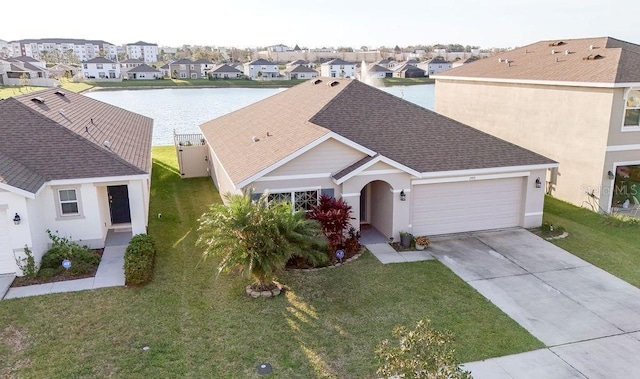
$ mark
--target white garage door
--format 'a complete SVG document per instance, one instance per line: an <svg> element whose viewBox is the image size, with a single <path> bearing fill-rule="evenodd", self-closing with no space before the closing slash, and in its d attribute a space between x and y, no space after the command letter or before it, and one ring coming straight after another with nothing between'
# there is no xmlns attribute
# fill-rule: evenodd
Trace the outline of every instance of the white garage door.
<svg viewBox="0 0 640 379"><path fill-rule="evenodd" d="M523 210L522 202L524 177L513 178L417 185L413 187L411 195L413 208L412 221L414 235L432 235L492 229L519 226Z"/></svg>
<svg viewBox="0 0 640 379"><path fill-rule="evenodd" d="M0 274L12 273L16 273L15 263L15 259L13 255L13 252L10 246L9 235L9 225L7 219L6 210L0 210Z"/></svg>

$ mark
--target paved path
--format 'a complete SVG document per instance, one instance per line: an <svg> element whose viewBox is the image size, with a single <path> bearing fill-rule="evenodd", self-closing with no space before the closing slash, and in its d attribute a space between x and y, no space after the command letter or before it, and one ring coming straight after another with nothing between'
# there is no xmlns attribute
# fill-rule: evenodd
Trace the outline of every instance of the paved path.
<svg viewBox="0 0 640 379"><path fill-rule="evenodd" d="M640 376L640 289L631 285L525 230L514 229L446 237L434 239L430 249L432 254L478 291L546 345L546 349L465 364L476 379L525 378L639 378Z"/></svg>
<svg viewBox="0 0 640 379"><path fill-rule="evenodd" d="M124 254L129 241L132 237L130 231L126 231L114 232L110 230L107 239L100 264L96 273L95 277L27 286L10 288L3 298L6 299L16 298L64 292L70 292L86 290L106 287L125 286L124 267Z"/></svg>
<svg viewBox="0 0 640 379"><path fill-rule="evenodd" d="M399 252L397 251L387 243L379 243L375 244L368 244L364 246L383 264L396 263L412 262L428 260L434 259L433 256L426 251L411 251Z"/></svg>

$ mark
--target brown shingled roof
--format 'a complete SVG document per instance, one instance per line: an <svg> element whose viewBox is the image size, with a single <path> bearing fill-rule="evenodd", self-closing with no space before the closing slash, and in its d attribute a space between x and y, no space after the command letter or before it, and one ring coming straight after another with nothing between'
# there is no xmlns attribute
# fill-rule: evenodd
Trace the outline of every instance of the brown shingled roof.
<svg viewBox="0 0 640 379"><path fill-rule="evenodd" d="M200 126L202 131L234 184L241 183L324 136L331 131L355 143L396 162L419 172L431 172L517 166L553 164L552 160L445 117L356 80L348 79L321 78L321 82L314 80L303 83L232 113L210 121ZM258 142L251 141L253 136L259 138ZM339 84L332 86L326 84L334 82Z"/></svg>
<svg viewBox="0 0 640 379"><path fill-rule="evenodd" d="M34 193L45 182L50 180L149 174L151 167L151 143L153 119L62 89L49 89L0 101L0 182Z"/></svg>
<svg viewBox="0 0 640 379"><path fill-rule="evenodd" d="M568 39L549 41L542 41L499 54L493 57L479 60L472 65L464 65L433 76L435 78L473 78L516 81L522 80L531 81L578 82L587 83L640 83L640 45L634 44L608 37L598 38ZM600 55L602 59L585 59L591 55Z"/></svg>

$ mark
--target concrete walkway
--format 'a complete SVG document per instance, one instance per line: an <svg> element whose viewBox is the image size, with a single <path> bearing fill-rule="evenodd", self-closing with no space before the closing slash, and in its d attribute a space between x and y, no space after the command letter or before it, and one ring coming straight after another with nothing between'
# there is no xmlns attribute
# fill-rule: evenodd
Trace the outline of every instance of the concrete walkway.
<svg viewBox="0 0 640 379"><path fill-rule="evenodd" d="M388 243L389 239L370 225L365 228L361 229L361 234L360 243L366 247L382 264L397 263L412 262L435 259L427 251L416 251L398 252Z"/></svg>
<svg viewBox="0 0 640 379"><path fill-rule="evenodd" d="M435 239L430 249L433 255L547 346L545 349L465 364L476 379L523 378L636 378L640 369L640 303L640 289L631 285L525 230L508 230L461 235Z"/></svg>
<svg viewBox="0 0 640 379"><path fill-rule="evenodd" d="M109 230L105 244L105 248L97 271L95 277L57 282L35 285L10 288L3 298L6 299L17 298L55 293L80 291L105 287L124 286L125 282L124 271L124 254L129 241L133 237L130 230L117 231Z"/></svg>

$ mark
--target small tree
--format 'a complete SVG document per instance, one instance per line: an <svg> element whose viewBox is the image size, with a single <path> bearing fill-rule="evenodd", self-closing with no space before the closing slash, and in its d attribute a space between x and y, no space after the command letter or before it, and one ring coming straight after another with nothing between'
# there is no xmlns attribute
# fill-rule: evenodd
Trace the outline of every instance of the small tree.
<svg viewBox="0 0 640 379"><path fill-rule="evenodd" d="M237 268L254 280L253 288L257 290L269 290L275 287L274 279L277 272L285 267L287 261L294 255L301 255L313 261L320 261L326 258L326 240L317 221L308 219L302 212L293 212L291 204L275 202L269 203L266 195L261 196L259 200L253 202L250 194L240 195L225 194L228 206L221 204L214 204L200 219L198 244L205 246L204 258L211 256L221 258L218 268L219 272L227 272Z"/></svg>
<svg viewBox="0 0 640 379"><path fill-rule="evenodd" d="M316 220L320 223L322 230L328 241L330 246L330 253L334 252L338 249L344 248L346 238L346 234L350 226L351 214L352 207L341 199L336 199L330 196L324 194L320 197L318 205L314 207L306 216L310 219Z"/></svg>
<svg viewBox="0 0 640 379"><path fill-rule="evenodd" d="M398 346L392 346L389 340L384 340L376 350L376 354L381 364L376 374L386 377L396 376L405 379L417 378L430 379L472 379L470 372L461 369L454 356L455 351L453 347L452 335L449 331L441 332L432 327L429 319L418 321L414 330L408 330L402 326L394 328L393 335L398 341Z"/></svg>

